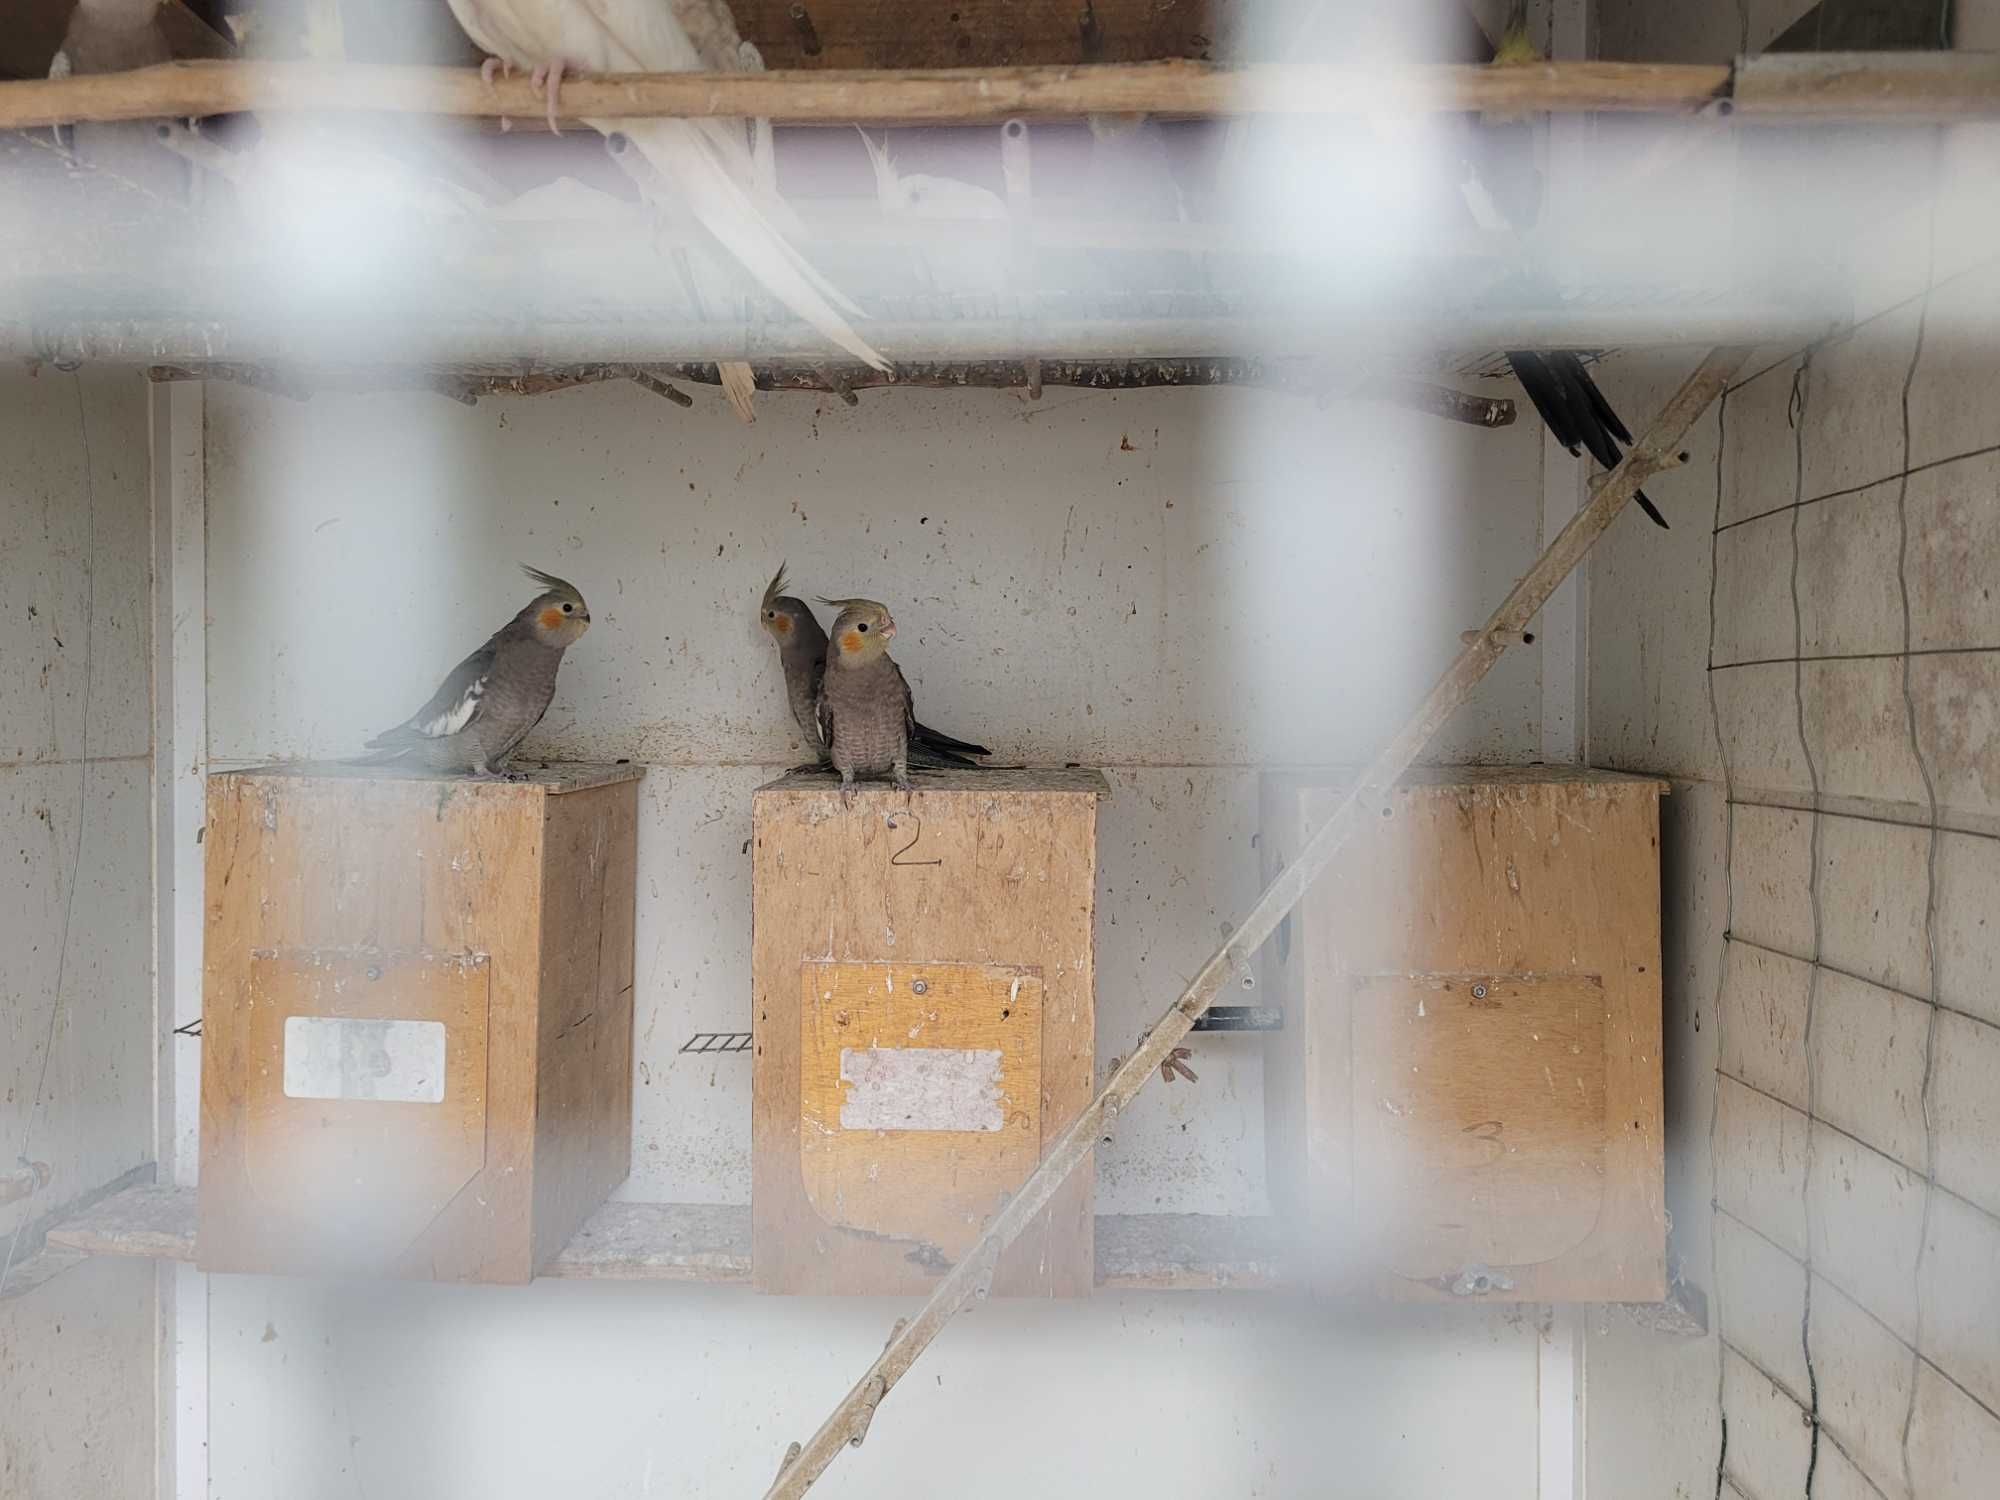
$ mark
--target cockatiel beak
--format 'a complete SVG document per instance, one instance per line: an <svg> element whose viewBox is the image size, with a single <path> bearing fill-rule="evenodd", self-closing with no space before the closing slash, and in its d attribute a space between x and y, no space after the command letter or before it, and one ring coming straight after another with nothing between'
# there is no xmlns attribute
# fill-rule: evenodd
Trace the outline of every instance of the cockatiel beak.
<svg viewBox="0 0 2000 1500"><path fill-rule="evenodd" d="M894 637L896 633L896 627L893 619L885 619L880 630L880 638L886 641Z"/></svg>

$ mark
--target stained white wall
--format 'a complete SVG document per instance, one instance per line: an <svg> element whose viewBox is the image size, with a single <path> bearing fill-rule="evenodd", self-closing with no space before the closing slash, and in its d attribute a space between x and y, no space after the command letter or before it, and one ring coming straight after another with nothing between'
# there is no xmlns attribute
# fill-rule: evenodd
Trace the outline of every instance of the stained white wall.
<svg viewBox="0 0 2000 1500"><path fill-rule="evenodd" d="M868 393L857 410L800 396L768 397L747 429L708 391L686 412L631 386L464 406L428 394L316 399L302 405L222 386L208 389L209 723L216 763L352 752L368 732L399 719L524 597L513 563L531 560L579 583L597 624L571 655L537 746L560 756L645 760L639 883L634 1199L748 1201L748 1060L680 1057L689 1033L747 1025L749 792L799 756L755 602L781 557L807 591L879 595L897 608L899 650L927 720L1020 758L1104 764L1114 791L1100 818L1099 1063L1129 1048L1256 893L1256 766L1353 762L1373 749L1536 550L1541 444L1532 424L1490 434L1387 408L1240 391L1127 394ZM640 1495L753 1490L865 1361L897 1309L699 1289L542 1284L525 1292L368 1288L216 1277L210 1291L211 1476L215 1494ZM1362 1317L1247 1297L1159 1295L983 1312L954 1330L827 1486L832 1495L1011 1495L1026 1481L1134 1495L1535 1493L1536 1331L1533 1316L1490 1312ZM1200 1040L1197 1087L1148 1089L1098 1160L1101 1211L1264 1212L1260 1054L1254 1038ZM1504 665L1446 732L1441 758L1529 759L1540 751L1539 664L1530 653Z"/></svg>
<svg viewBox="0 0 2000 1500"><path fill-rule="evenodd" d="M0 651L0 1169L14 1169L20 1154L49 1165L52 1179L35 1197L0 1208L0 1263L22 1227L152 1159L150 629L147 420L144 379L132 372L30 375L16 367L0 374L0 598L9 615L5 649ZM0 1494L11 1496L147 1494L153 1454L153 1267L135 1263L83 1267L0 1305Z"/></svg>
<svg viewBox="0 0 2000 1500"><path fill-rule="evenodd" d="M1851 268L1852 320L1808 350L1763 348L1689 438L1690 465L1650 485L1676 530L1616 530L1591 557L1591 759L1674 777L1665 830L1668 1200L1685 1277L1709 1299L1710 1337L1667 1340L1607 1313L1589 1321L1589 1492L1595 1500L1715 1493L1756 1500L1814 1491L1952 1497L1988 1494L2000 1447L2000 1382L1991 1276L2000 1204L1964 1164L1994 1155L1996 1032L1976 996L1990 974L2000 862L1993 858L1994 631L1988 598L2000 489L1976 452L1996 441L2000 135L1978 125L1843 140L1871 238ZM1669 11L1605 3L1607 53L1713 60L1769 39L1804 6L1708 4ZM1602 383L1620 409L1655 409L1693 362L1646 357L1612 360ZM2000 43L2000 3L1969 0L1952 8L1959 47Z"/></svg>

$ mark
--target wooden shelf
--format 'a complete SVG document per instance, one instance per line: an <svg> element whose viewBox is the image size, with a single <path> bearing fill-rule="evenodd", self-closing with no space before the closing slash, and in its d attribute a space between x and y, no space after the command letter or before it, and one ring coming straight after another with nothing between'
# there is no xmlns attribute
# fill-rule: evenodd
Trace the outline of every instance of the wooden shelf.
<svg viewBox="0 0 2000 1500"><path fill-rule="evenodd" d="M543 1273L546 1278L749 1284L750 1278L750 1209L746 1206L612 1202L592 1217ZM1184 1214L1099 1216L1096 1221L1096 1286L1112 1290L1266 1290L1278 1285L1277 1235L1271 1219ZM84 1255L149 1258L193 1263L197 1217L196 1194L192 1188L140 1186L113 1195L48 1231L49 1253L65 1253L63 1267Z"/></svg>

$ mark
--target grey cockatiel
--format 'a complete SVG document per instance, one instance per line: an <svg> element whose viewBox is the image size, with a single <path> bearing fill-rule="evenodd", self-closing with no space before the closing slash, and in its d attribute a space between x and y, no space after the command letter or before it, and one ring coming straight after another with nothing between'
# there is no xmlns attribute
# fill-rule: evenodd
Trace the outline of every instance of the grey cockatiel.
<svg viewBox="0 0 2000 1500"><path fill-rule="evenodd" d="M889 776L901 790L909 790L909 744L914 721L909 685L886 649L896 626L886 607L873 600L829 600L838 610L827 649L825 670L818 697L817 722L833 768L839 772L843 797L851 800L855 778Z"/></svg>
<svg viewBox="0 0 2000 1500"><path fill-rule="evenodd" d="M430 700L409 720L367 742L378 754L362 759L367 765L399 760L440 771L485 775L504 774L508 758L544 715L552 699L562 654L587 630L591 618L580 592L569 582L532 568L523 568L545 590L453 670Z"/></svg>
<svg viewBox="0 0 2000 1500"><path fill-rule="evenodd" d="M829 638L806 602L785 593L785 569L782 565L766 589L760 607L760 622L777 644L786 687L788 706L807 744L822 765L829 764L829 753L819 728L819 691L827 668ZM909 763L921 767L973 767L977 763L968 757L991 755L987 747L960 740L913 721L910 728Z"/></svg>

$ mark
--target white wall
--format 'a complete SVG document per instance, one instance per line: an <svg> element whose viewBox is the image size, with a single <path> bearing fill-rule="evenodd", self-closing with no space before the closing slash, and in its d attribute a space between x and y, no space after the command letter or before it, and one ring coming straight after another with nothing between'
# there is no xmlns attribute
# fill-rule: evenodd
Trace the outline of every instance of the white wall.
<svg viewBox="0 0 2000 1500"><path fill-rule="evenodd" d="M368 732L399 719L524 596L513 563L531 560L582 585L597 623L571 656L538 744L555 755L648 761L640 848L635 1168L627 1198L747 1201L748 1061L678 1056L691 1031L743 1027L747 1013L749 791L799 757L755 602L781 557L806 591L879 595L898 610L899 650L927 720L1019 758L1105 764L1115 792L1100 819L1099 1062L1127 1049L1256 892L1255 766L1351 762L1369 753L1532 556L1540 506L1539 433L1530 422L1496 435L1390 409L1239 391L1131 394L867 393L857 411L799 396L767 397L746 429L707 391L691 412L617 385L467 408L428 394L286 401L211 386L208 439L210 745L217 762L352 752ZM618 1495L754 1490L878 1346L895 1309L678 1288L543 1284L522 1293L213 1279L210 1464L215 1495ZM1018 1493L1024 1479L1130 1495L1311 1494L1333 1485L1381 1495L1535 1494L1536 1333L1532 1316L1485 1312L1357 1318L1244 1296L1122 1296L983 1313L953 1330L828 1483L829 1494L920 1495ZM1261 1064L1254 1038L1200 1040L1197 1088L1148 1089L1099 1158L1100 1211L1263 1212ZM1531 759L1541 745L1538 663L1529 653L1503 667L1447 731L1440 758Z"/></svg>
<svg viewBox="0 0 2000 1500"><path fill-rule="evenodd" d="M0 1263L20 1228L152 1159L150 629L147 420L144 379L130 372L30 375L15 366L0 375L0 594L10 615L6 649L0 652L0 1170L13 1170L21 1153L50 1165L51 1181L38 1195L0 1208ZM81 1267L0 1306L0 1496L143 1495L151 1483L154 1271L146 1264Z"/></svg>

